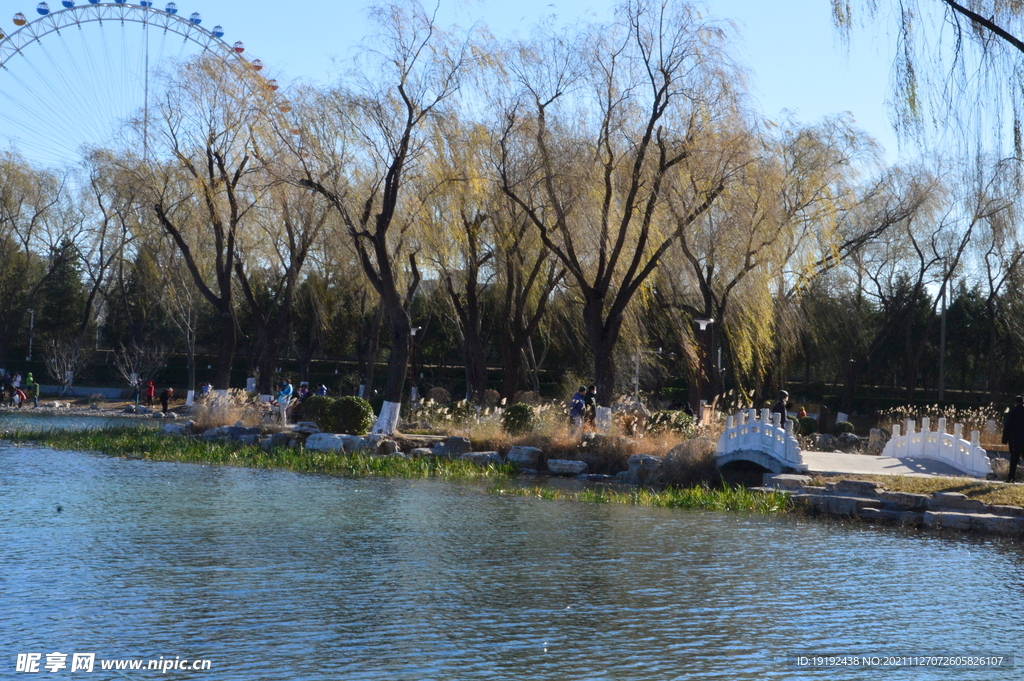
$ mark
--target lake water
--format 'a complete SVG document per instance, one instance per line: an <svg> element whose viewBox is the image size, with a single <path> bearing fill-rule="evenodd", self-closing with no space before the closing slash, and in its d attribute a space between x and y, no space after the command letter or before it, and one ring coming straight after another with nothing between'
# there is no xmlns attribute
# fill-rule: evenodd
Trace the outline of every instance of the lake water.
<svg viewBox="0 0 1024 681"><path fill-rule="evenodd" d="M778 679L811 678L1011 679L1020 677L1019 669L806 670L792 664L795 655L945 655L1016 654L1024 641L1024 564L1019 546L1000 541L956 539L794 519L572 503L495 496L478 486L385 479L356 480L268 471L139 461L0 444L0 678L205 678L235 680L488 679ZM54 653L95 653L94 673L16 673L17 654ZM209 672L101 671L100 660L162 658L209 659Z"/></svg>
<svg viewBox="0 0 1024 681"><path fill-rule="evenodd" d="M79 430L95 429L126 426L138 426L155 427L163 424L163 420L124 417L84 416L73 414L58 415L54 414L34 414L32 409L26 409L0 412L0 432L18 430L39 430L56 429Z"/></svg>

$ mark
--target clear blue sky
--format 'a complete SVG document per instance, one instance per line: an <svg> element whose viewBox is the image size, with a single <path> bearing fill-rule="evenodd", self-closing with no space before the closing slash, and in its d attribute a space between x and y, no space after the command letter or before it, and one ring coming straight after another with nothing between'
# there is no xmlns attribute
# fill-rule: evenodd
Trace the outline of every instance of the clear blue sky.
<svg viewBox="0 0 1024 681"><path fill-rule="evenodd" d="M773 116L788 108L806 123L843 111L852 112L858 125L885 145L889 162L897 161L897 147L885 106L892 55L883 27L878 38L869 30L856 34L849 52L839 43L831 23L829 0L706 0L705 5L710 15L735 22L738 34L734 55L750 71L750 88L766 114ZM10 73L0 73L0 107L0 141L12 130L23 139L25 150L33 140L24 140L25 129L34 129L36 148L51 145L55 134L73 149L83 140L70 136L94 128L118 124L119 117L141 108L141 92L130 96L125 82L118 82L95 56L94 50L104 46L121 64L139 56L141 29L134 30L136 44L123 46L127 57L121 57L121 29L98 30L94 23L79 31L63 32L64 48L81 48L76 61L57 66L64 51L56 34L46 37L23 58L12 60ZM261 58L270 73L284 80L328 81L339 71L336 60L350 59L362 38L371 31L365 2L272 3L261 0L176 0L181 17L200 11L203 27L224 26L226 42L244 41L247 58ZM559 21L608 20L613 3L589 0L440 0L441 23L485 24L500 38L528 31L534 23L553 14ZM8 32L14 29L10 18L17 10L36 20L35 0L5 0L8 14L0 19ZM17 81L54 99L31 101L21 120L13 120L14 111L35 92L22 93ZM118 115L108 112L105 97L126 100ZM95 78L96 87L85 83L75 91L78 78ZM59 0L50 0L51 9L60 9ZM167 0L154 0L155 7L162 8ZM99 94L103 85L111 95Z"/></svg>
<svg viewBox="0 0 1024 681"><path fill-rule="evenodd" d="M897 160L897 146L885 107L893 52L883 30L856 32L849 52L840 43L832 26L829 0L708 0L705 4L711 15L735 22L739 33L738 56L751 71L751 87L766 114L774 115L783 109L793 110L805 122L839 112L852 111L858 125L884 144L890 162ZM220 23L228 32L224 39L245 41L248 55L259 58L291 77L325 81L333 71L333 58L346 58L368 29L365 4L336 2L291 4L226 0L177 0L181 11L201 10L205 23ZM568 22L579 17L608 18L613 3L596 3L590 0L522 0L454 2L442 0L442 13L465 25L482 21L499 37L517 30L527 31L533 22L553 14Z"/></svg>

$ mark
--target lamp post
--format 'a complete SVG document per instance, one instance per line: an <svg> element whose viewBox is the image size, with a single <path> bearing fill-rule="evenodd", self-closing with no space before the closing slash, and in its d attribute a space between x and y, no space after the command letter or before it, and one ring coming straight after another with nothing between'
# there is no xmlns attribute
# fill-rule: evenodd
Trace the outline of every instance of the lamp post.
<svg viewBox="0 0 1024 681"><path fill-rule="evenodd" d="M411 374L411 402L416 403L418 400L417 373L416 354L416 336L421 327L411 327L411 360L410 364Z"/></svg>
<svg viewBox="0 0 1024 681"><path fill-rule="evenodd" d="M692 320L699 326L700 334L698 374L697 397L697 407L696 414L698 423L701 423L703 418L703 402L702 398L704 377L706 360L705 335L706 328L715 321L710 318L699 318Z"/></svg>
<svg viewBox="0 0 1024 681"><path fill-rule="evenodd" d="M28 356L26 357L26 361L31 361L34 331L34 309L28 309L30 316L29 342L28 345Z"/></svg>
<svg viewBox="0 0 1024 681"><path fill-rule="evenodd" d="M634 393L634 400L639 403L639 386L640 362L641 354L645 353L656 354L662 354L662 348L658 348L657 350L647 350L639 349L636 351L635 364Z"/></svg>

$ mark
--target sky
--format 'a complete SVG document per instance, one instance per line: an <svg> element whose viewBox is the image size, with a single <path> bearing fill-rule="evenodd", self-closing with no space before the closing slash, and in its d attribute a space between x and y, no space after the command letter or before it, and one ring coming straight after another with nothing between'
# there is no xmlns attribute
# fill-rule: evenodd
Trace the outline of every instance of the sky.
<svg viewBox="0 0 1024 681"><path fill-rule="evenodd" d="M812 123L828 115L851 111L858 126L882 143L889 163L899 160L896 140L889 122L886 103L893 52L883 27L855 32L850 49L841 44L831 22L829 0L705 0L708 14L735 23L737 33L734 56L748 70L751 91L766 116L775 117L787 109L803 122ZM280 80L330 81L357 50L361 40L372 32L365 2L271 3L264 0L176 0L181 17L200 11L203 27L224 26L226 42L244 41L246 58L260 58ZM527 34L533 24L553 15L560 22L610 19L613 3L588 0L440 0L439 17L443 24L455 22L463 26L483 23L498 37L510 37L517 31ZM10 17L19 10L31 19L37 18L34 0L2 0L9 13L0 25L7 31L14 30ZM60 52L55 34L43 39L52 52ZM49 67L39 56L30 66L44 70ZM73 105L70 101L66 118L75 120ZM49 0L53 10L61 9L59 0ZM154 0L156 8L165 5L167 0ZM78 40L65 34L64 40ZM24 75L31 76L24 65Z"/></svg>
<svg viewBox="0 0 1024 681"><path fill-rule="evenodd" d="M830 0L707 0L704 5L712 16L734 22L739 33L735 56L750 70L750 88L767 116L776 116L784 109L792 111L801 121L812 122L833 114L850 111L859 126L880 141L885 148L889 162L897 161L898 146L890 124L886 104L893 53L884 26L855 32L849 50L842 45L832 24ZM338 2L287 6L280 3L244 2L237 0L178 0L181 8L192 2L202 6L203 16L222 24L230 32L224 38L244 40L248 55L258 56L288 76L324 81L336 72L335 59L345 59L369 30L364 4ZM459 25L485 24L498 36L510 35L517 30L526 33L534 22L554 14L561 22L579 18L608 19L613 3L588 0L532 0L457 2L442 0L441 14L456 18Z"/></svg>

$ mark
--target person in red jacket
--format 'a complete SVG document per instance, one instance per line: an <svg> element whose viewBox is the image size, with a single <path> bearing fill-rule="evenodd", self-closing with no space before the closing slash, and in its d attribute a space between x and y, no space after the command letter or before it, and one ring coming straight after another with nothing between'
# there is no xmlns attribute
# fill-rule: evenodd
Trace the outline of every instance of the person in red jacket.
<svg viewBox="0 0 1024 681"><path fill-rule="evenodd" d="M155 395L155 386L152 380L149 380L145 388L145 394L147 401L147 406L153 407L153 402Z"/></svg>

